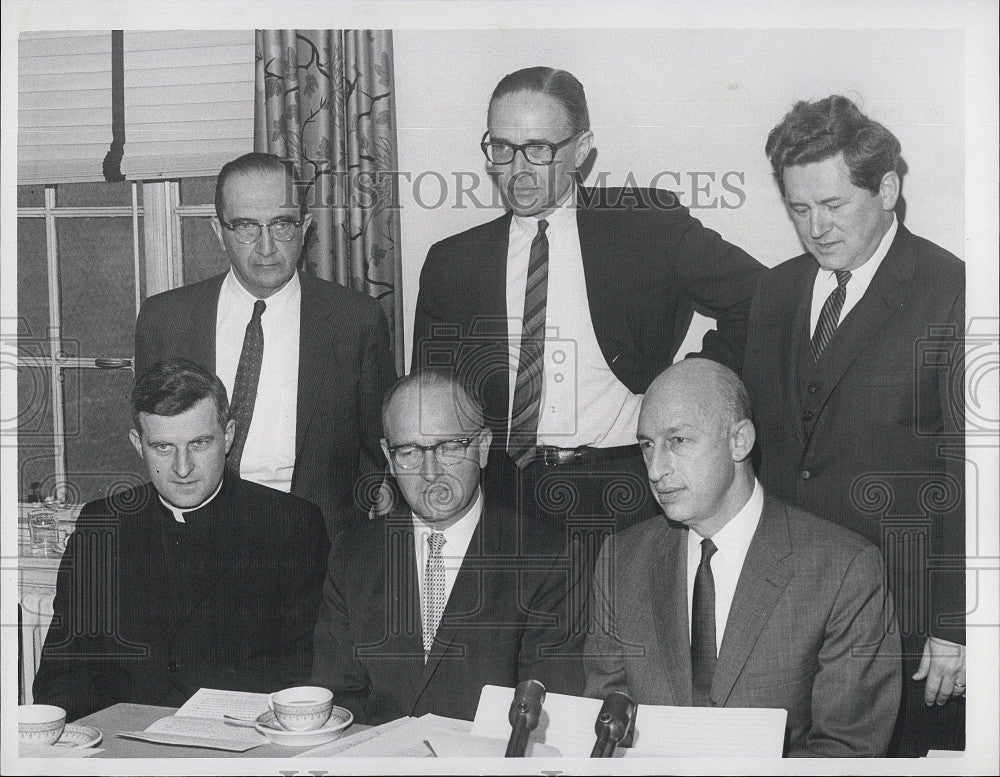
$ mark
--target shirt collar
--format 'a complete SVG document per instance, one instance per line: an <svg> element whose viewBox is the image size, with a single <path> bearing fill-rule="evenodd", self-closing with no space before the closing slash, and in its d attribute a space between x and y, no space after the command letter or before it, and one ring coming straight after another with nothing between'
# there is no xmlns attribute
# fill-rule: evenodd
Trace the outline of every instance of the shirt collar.
<svg viewBox="0 0 1000 777"><path fill-rule="evenodd" d="M467 548L473 534L479 522L482 511L482 489L477 487L477 493L472 506L463 517L443 531L446 542L446 547L455 548ZM425 535L434 531L440 531L433 523L426 521L411 511L415 534L418 542L422 542Z"/></svg>
<svg viewBox="0 0 1000 777"><path fill-rule="evenodd" d="M284 287L265 299L268 311L276 312L295 300L300 298L301 283L297 271ZM258 298L248 292L236 277L234 271L231 267L224 281L222 293L233 303L252 308Z"/></svg>
<svg viewBox="0 0 1000 777"><path fill-rule="evenodd" d="M745 552L749 545L757 528L762 511L764 498L763 490L759 482L755 479L753 492L744 506L736 513L732 519L711 538L719 552L724 556L737 557ZM698 545L703 538L692 530L688 539L689 545Z"/></svg>
<svg viewBox="0 0 1000 777"><path fill-rule="evenodd" d="M552 213L544 217L549 225L547 232L554 227L558 228L576 219L576 187L572 186ZM525 217L514 214L512 220L512 228L532 236L537 233L539 218L534 216Z"/></svg>
<svg viewBox="0 0 1000 777"><path fill-rule="evenodd" d="M211 503L221 490L225 477L222 477L213 493L197 506L189 508L180 508L168 502L158 493L159 500L170 512L177 523L185 523L184 514L199 510Z"/></svg>

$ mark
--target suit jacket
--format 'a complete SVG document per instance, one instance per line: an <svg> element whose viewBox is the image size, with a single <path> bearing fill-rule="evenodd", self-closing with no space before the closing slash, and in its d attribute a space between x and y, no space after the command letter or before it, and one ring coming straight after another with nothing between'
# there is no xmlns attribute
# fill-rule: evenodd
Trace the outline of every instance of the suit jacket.
<svg viewBox="0 0 1000 777"><path fill-rule="evenodd" d="M902 224L864 296L842 321L819 363L823 376L803 389L797 353L809 336L809 310L817 262L807 253L767 271L754 298L743 374L753 407L760 458L759 479L769 491L815 514L858 532L883 549L905 636L914 635L921 644L929 633L964 644L964 577L959 560L964 557L963 383L964 263L929 241L914 236Z"/></svg>
<svg viewBox="0 0 1000 777"><path fill-rule="evenodd" d="M669 191L637 189L580 189L578 195L577 222L590 313L598 343L609 368L631 392L641 394L661 371L671 364L689 326L694 308L716 317L717 329L706 334L701 354L738 369L741 364L749 305L759 274L765 269L741 249L728 243L689 214ZM506 269L511 211L501 217L432 245L422 269L414 325L413 365L448 363L471 375L482 394L496 445L506 440L508 417L508 338L506 322Z"/></svg>
<svg viewBox="0 0 1000 777"><path fill-rule="evenodd" d="M291 491L321 507L332 536L349 513L359 476L368 475L379 481L384 461L380 450L382 393L395 377L384 316L375 301L355 291L300 272L301 304L298 387L296 421L296 452ZM150 297L143 303L136 325L135 372L138 377L155 362L168 357L185 357L215 372L216 363L215 342L216 312L224 274Z"/></svg>
<svg viewBox="0 0 1000 777"><path fill-rule="evenodd" d="M200 531L203 543L186 547L183 569L169 566L172 516L150 483L84 506L59 568L53 618L33 687L35 701L65 707L69 721L119 702L180 706L200 687L267 692L302 683L309 675L313 633L328 545L319 509L299 498L225 474L223 487L209 505L186 515L184 530Z"/></svg>
<svg viewBox="0 0 1000 777"><path fill-rule="evenodd" d="M899 705L901 676L898 638L878 551L863 538L766 495L762 515L744 561L721 644L710 696L712 706L785 708L787 712L786 751L789 756L884 756ZM687 528L658 516L616 535L605 545L593 587L595 620L586 644L586 695L601 698L614 689L628 692L638 703L691 706L692 698L687 583Z"/></svg>
<svg viewBox="0 0 1000 777"><path fill-rule="evenodd" d="M582 691L582 665L579 655L580 633L568 616L571 607L578 608L580 595L563 541L548 525L518 520L514 513L487 500L440 622L429 659L425 665L412 518L407 508L365 523L332 552L315 637L313 683L333 689L337 703L350 708L361 722L377 723L403 716L419 716L426 713L473 720L484 684L512 687L526 678L540 679L549 691L578 694Z"/></svg>

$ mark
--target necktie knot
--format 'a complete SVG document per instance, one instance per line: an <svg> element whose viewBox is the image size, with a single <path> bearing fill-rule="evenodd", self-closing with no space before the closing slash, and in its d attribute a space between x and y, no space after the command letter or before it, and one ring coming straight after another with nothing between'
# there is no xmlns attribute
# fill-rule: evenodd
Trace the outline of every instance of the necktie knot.
<svg viewBox="0 0 1000 777"><path fill-rule="evenodd" d="M266 308L266 301L259 299L254 302L253 317L251 318L259 320Z"/></svg>
<svg viewBox="0 0 1000 777"><path fill-rule="evenodd" d="M838 286L845 288L850 279L852 274L851 271L841 270L835 270L834 273L837 280Z"/></svg>
<svg viewBox="0 0 1000 777"><path fill-rule="evenodd" d="M704 564L709 564L713 555L717 552L717 547L710 538L704 538L701 543L701 562Z"/></svg>
<svg viewBox="0 0 1000 777"><path fill-rule="evenodd" d="M442 549L446 542L446 538L443 532L433 531L428 536L428 541L431 553L436 555L440 555Z"/></svg>
<svg viewBox="0 0 1000 777"><path fill-rule="evenodd" d="M537 236L544 236L549 223L544 219L540 219L538 222L538 231Z"/></svg>

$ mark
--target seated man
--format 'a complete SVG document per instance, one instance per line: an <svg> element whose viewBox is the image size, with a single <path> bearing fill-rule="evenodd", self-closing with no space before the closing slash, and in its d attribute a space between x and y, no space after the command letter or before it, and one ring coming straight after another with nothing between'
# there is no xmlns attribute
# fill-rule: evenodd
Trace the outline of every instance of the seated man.
<svg viewBox="0 0 1000 777"><path fill-rule="evenodd" d="M304 682L311 666L311 638L319 601L328 542L320 509L305 500L241 479L226 469L226 454L234 435L225 389L216 376L192 362L178 359L158 363L139 379L134 390L132 443L148 468L152 482L88 504L82 510L59 569L53 617L33 687L34 701L62 706L69 721L119 702L179 706L201 687L267 692Z"/></svg>
<svg viewBox="0 0 1000 777"><path fill-rule="evenodd" d="M371 723L428 713L472 720L484 685L514 686L528 677L540 680L552 692L581 693L582 665L568 615L573 581L564 540L547 524L522 519L480 488L480 475L488 456L492 433L484 422L482 407L444 370L427 370L401 378L383 401L384 452L405 501L382 518L363 523L331 556L315 638L313 683L333 689L336 702L351 709L360 722Z"/></svg>
<svg viewBox="0 0 1000 777"><path fill-rule="evenodd" d="M886 752L898 708L901 681L900 644L878 549L860 536L790 506L763 492L749 461L755 438L746 391L734 372L714 362L690 358L665 370L644 396L637 432L653 493L667 518L655 517L630 528L605 545L593 586L595 622L586 643L586 695L601 698L614 689L627 692L639 703L685 706L766 707L787 709L786 754L792 756L882 756Z"/></svg>

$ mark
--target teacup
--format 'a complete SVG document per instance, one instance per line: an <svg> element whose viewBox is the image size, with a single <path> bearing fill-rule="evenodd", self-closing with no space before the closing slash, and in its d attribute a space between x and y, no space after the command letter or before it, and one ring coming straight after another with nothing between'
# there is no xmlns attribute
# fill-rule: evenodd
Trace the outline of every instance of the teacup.
<svg viewBox="0 0 1000 777"><path fill-rule="evenodd" d="M279 724L284 728L291 731L308 731L321 728L329 719L333 706L333 694L329 689L312 686L299 686L272 693L269 698L269 704Z"/></svg>
<svg viewBox="0 0 1000 777"><path fill-rule="evenodd" d="M66 711L59 706L40 704L20 705L18 715L19 741L24 744L47 745L55 744L60 738L64 730L66 719Z"/></svg>

